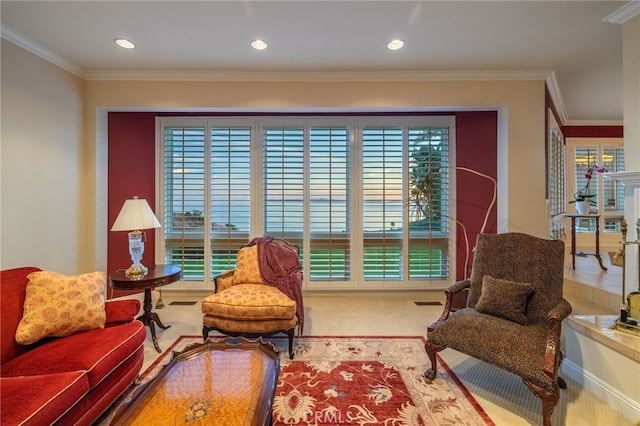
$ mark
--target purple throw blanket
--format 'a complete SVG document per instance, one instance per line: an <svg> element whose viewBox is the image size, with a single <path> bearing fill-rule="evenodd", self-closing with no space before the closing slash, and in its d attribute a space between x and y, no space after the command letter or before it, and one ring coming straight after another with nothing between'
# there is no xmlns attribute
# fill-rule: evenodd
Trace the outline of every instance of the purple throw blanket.
<svg viewBox="0 0 640 426"><path fill-rule="evenodd" d="M304 325L304 308L302 294L302 275L301 266L298 254L291 249L281 244L274 242L272 237L268 236L256 237L249 242L248 246L257 245L259 266L262 277L266 283L275 287L288 297L296 302L296 314L299 326L298 335L301 335Z"/></svg>

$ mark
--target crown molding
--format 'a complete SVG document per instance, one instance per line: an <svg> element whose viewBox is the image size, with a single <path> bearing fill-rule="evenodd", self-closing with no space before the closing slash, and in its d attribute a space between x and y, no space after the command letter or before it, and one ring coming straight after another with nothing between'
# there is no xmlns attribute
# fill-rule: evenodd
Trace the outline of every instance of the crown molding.
<svg viewBox="0 0 640 426"><path fill-rule="evenodd" d="M623 24L636 16L640 15L640 1L636 0L628 3L603 19L602 21L617 24Z"/></svg>
<svg viewBox="0 0 640 426"><path fill-rule="evenodd" d="M0 36L5 39L35 55L81 78L85 77L83 69L52 52L48 49L26 38L17 32L6 26L0 23Z"/></svg>
<svg viewBox="0 0 640 426"><path fill-rule="evenodd" d="M159 71L151 70L129 71L95 71L85 71L84 76L87 80L180 81L470 81L474 80L489 81L512 80L545 80L551 72L546 70L482 71L388 71L304 72L256 71L247 72L241 71Z"/></svg>
<svg viewBox="0 0 640 426"><path fill-rule="evenodd" d="M559 125L566 126L623 126L623 120L581 120L569 119L566 108L555 73L551 72L545 81L550 95L559 117L560 121Z"/></svg>
<svg viewBox="0 0 640 426"><path fill-rule="evenodd" d="M551 97L553 103L559 116L560 122L561 125L565 125L569 121L567 113L566 108L560 89L555 73L551 72L545 80L547 88Z"/></svg>

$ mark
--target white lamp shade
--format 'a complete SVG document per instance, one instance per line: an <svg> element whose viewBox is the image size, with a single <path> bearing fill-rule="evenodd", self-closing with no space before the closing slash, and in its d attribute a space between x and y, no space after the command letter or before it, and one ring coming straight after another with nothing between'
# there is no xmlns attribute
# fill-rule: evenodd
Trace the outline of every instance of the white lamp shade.
<svg viewBox="0 0 640 426"><path fill-rule="evenodd" d="M125 200L124 204L111 229L111 231L130 231L162 227L154 214L146 200L135 197L134 198Z"/></svg>

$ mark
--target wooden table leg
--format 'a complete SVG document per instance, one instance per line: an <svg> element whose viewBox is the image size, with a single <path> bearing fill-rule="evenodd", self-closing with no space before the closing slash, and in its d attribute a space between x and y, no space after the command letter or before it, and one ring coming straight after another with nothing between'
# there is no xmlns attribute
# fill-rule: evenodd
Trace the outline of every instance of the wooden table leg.
<svg viewBox="0 0 640 426"><path fill-rule="evenodd" d="M141 321L144 325L149 327L151 334L152 340L155 348L159 353L163 352L159 346L156 335L155 324L162 329L166 329L170 327L170 325L166 326L161 322L156 312L152 312L151 288L146 288L145 291L143 307L144 313L137 318L137 320Z"/></svg>
<svg viewBox="0 0 640 426"><path fill-rule="evenodd" d="M604 272L608 270L603 264L603 262L600 254L599 233L599 218L596 218L595 221L596 222L595 229L595 256L597 259L601 268Z"/></svg>
<svg viewBox="0 0 640 426"><path fill-rule="evenodd" d="M575 241L576 235L576 219L575 217L571 217L571 246L572 262L572 266L575 271L575 265L576 245Z"/></svg>

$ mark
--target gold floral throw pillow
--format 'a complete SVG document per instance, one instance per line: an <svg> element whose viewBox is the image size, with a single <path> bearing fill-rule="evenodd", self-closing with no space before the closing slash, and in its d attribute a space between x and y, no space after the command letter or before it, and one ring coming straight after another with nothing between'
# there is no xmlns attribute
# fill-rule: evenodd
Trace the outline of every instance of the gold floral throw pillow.
<svg viewBox="0 0 640 426"><path fill-rule="evenodd" d="M18 343L25 345L34 343L45 337L55 337L66 336L81 331L104 328L106 320L104 289L107 275L103 272L95 272L73 276L69 276L47 271L38 271L28 275L29 281L26 288L23 316L17 328L15 338Z"/></svg>
<svg viewBox="0 0 640 426"><path fill-rule="evenodd" d="M239 250L237 255L236 268L233 277L233 284L247 284L249 283L260 284L264 283L260 271L258 260L258 251L257 253L258 245L253 245L255 246L244 247Z"/></svg>

